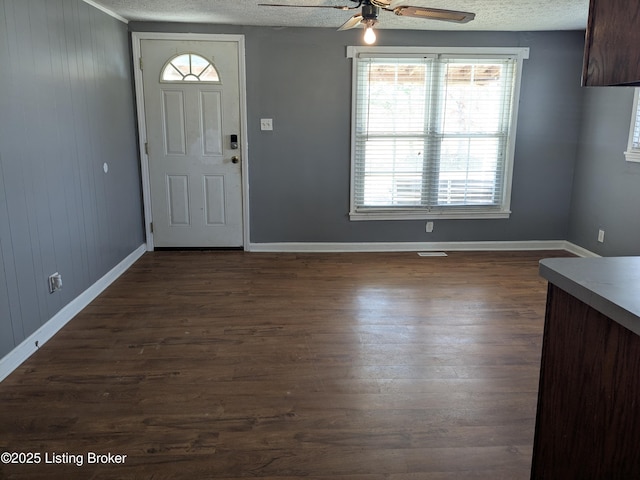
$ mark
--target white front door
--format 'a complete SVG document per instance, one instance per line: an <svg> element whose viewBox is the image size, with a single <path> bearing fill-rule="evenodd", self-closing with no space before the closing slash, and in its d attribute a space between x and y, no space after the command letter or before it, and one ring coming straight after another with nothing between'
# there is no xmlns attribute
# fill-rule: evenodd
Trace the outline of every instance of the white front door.
<svg viewBox="0 0 640 480"><path fill-rule="evenodd" d="M152 40L142 39L141 44L141 55L151 206L153 225L153 242L156 247L238 247L243 245L243 210L241 146L240 87L238 43L233 41Z"/></svg>

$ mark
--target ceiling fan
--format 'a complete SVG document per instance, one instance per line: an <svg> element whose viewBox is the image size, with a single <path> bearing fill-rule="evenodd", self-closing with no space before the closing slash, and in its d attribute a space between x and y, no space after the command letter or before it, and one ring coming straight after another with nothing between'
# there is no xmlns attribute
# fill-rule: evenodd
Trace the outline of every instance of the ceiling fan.
<svg viewBox="0 0 640 480"><path fill-rule="evenodd" d="M365 27L365 34L364 39L366 43L371 44L375 42L376 38L373 28L378 22L378 18L380 10L390 11L399 16L403 16L459 23L466 23L476 18L474 13L433 8L404 5L399 5L399 0L349 0L358 5L352 6L347 5L339 6L315 5L259 4L261 6L281 7L304 8L327 8L347 11L361 9L361 12L355 15L345 22L338 30L345 30L355 28L361 25Z"/></svg>

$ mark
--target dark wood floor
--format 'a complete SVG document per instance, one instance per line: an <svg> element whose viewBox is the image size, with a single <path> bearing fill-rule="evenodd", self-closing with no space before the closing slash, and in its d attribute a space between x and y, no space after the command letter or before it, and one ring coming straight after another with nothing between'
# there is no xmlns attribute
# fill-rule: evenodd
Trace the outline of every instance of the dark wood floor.
<svg viewBox="0 0 640 480"><path fill-rule="evenodd" d="M567 255L561 252L451 253L447 258L422 258L413 253L375 254L267 254L235 252L159 252L148 254L0 385L0 451L40 453L39 465L0 465L0 479L247 479L251 478L336 480L528 479L530 470L547 283L537 275L539 258ZM88 464L88 452L127 455L124 464ZM69 461L79 457L83 465L44 463L52 460Z"/></svg>

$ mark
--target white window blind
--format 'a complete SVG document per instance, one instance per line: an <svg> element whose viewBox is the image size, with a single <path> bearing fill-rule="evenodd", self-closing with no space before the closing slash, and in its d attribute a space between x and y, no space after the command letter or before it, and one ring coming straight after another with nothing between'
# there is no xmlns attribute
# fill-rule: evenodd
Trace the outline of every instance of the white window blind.
<svg viewBox="0 0 640 480"><path fill-rule="evenodd" d="M518 58L511 56L480 56L439 54L415 56L392 56L371 54L355 56L354 114L352 176L352 218L366 215L388 218L404 218L414 215L443 215L472 217L476 214L488 216L495 214L508 215L510 175L510 155L516 86L519 71Z"/></svg>
<svg viewBox="0 0 640 480"><path fill-rule="evenodd" d="M640 162L640 88L636 88L634 96L634 104L632 112L631 124L628 147L625 153L627 161Z"/></svg>

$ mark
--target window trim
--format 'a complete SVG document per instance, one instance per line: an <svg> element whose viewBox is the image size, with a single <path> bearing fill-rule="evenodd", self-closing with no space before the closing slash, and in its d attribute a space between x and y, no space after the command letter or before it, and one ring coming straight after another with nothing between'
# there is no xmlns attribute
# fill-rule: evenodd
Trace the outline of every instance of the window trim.
<svg viewBox="0 0 640 480"><path fill-rule="evenodd" d="M350 198L349 217L351 221L376 220L470 219L495 219L510 218L511 195L514 159L523 61L529 58L529 47L521 47L378 47L347 46L347 57L352 59L352 92ZM356 210L355 199L355 173L357 74L357 57L403 56L436 56L438 55L468 55L477 58L490 58L510 56L516 59L515 83L513 93L514 99L509 138L507 143L504 177L505 182L503 203L499 207L475 206L454 206L434 211L429 208L377 207Z"/></svg>
<svg viewBox="0 0 640 480"><path fill-rule="evenodd" d="M637 119L640 114L640 87L635 87L633 106L631 116L629 137L628 142L627 149L624 153L626 161L640 163L640 148L633 148L633 141Z"/></svg>

